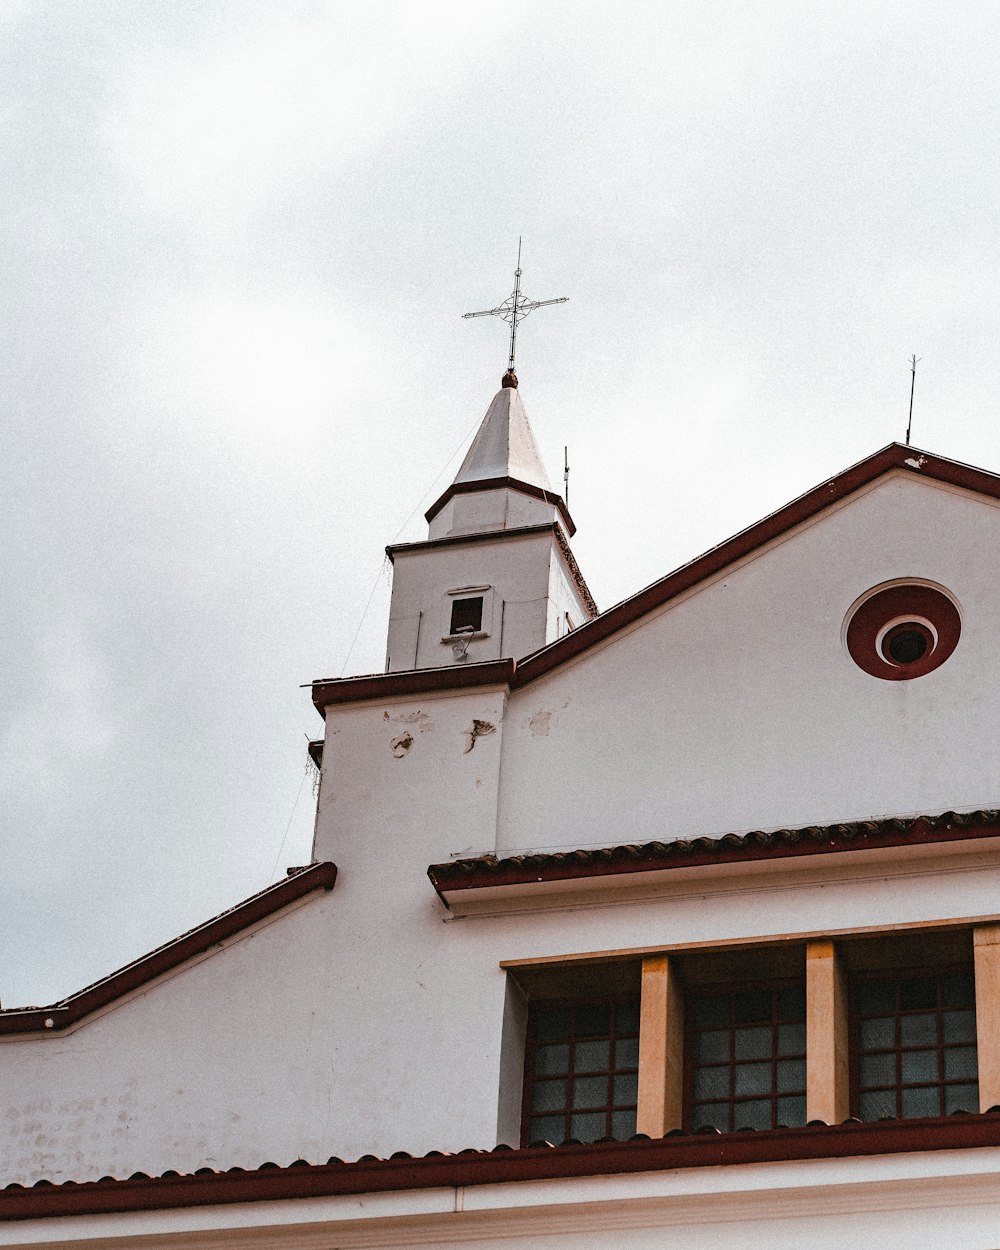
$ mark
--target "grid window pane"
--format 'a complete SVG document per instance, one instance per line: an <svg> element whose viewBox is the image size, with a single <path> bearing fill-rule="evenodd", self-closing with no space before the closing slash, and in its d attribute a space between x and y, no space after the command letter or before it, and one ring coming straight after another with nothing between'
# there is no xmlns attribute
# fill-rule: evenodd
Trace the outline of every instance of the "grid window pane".
<svg viewBox="0 0 1000 1250"><path fill-rule="evenodd" d="M978 1110L977 1071L972 974L965 970L948 969L939 971L899 972L863 981L851 987L856 1070L855 1104L861 1119L870 1120L888 1116L909 1118L939 1116L957 1109Z"/></svg>
<svg viewBox="0 0 1000 1250"><path fill-rule="evenodd" d="M522 1132L524 1141L541 1140L561 1142L571 1137L583 1141L611 1136L631 1137L635 1132L638 1073L638 1006L635 1000L604 999L578 1002L534 1003L530 1010L526 1053L525 1106L528 1110Z"/></svg>
<svg viewBox="0 0 1000 1250"><path fill-rule="evenodd" d="M779 985L755 989L742 987L693 993L688 1000L687 1084L689 1105L685 1120L690 1128L713 1127L726 1132L747 1128L771 1129L779 1124L794 1125L805 1122L805 993L801 985Z"/></svg>

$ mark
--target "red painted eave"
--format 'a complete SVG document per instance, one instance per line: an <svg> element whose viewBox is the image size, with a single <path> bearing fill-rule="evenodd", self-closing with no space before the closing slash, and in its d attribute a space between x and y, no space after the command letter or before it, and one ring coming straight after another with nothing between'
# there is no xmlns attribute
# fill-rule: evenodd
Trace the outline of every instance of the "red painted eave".
<svg viewBox="0 0 1000 1250"><path fill-rule="evenodd" d="M0 1034L49 1033L64 1029L198 955L316 890L331 890L336 882L337 870L333 862L321 862L292 872L286 879L270 886L187 933L165 944L105 978L51 1006L7 1009L0 1012Z"/></svg>
<svg viewBox="0 0 1000 1250"><path fill-rule="evenodd" d="M390 673L347 678L318 680L312 684L312 702L321 716L326 706L337 704L397 698L405 695L482 686L503 685L511 686L516 665L512 658L495 661L427 669L406 670Z"/></svg>

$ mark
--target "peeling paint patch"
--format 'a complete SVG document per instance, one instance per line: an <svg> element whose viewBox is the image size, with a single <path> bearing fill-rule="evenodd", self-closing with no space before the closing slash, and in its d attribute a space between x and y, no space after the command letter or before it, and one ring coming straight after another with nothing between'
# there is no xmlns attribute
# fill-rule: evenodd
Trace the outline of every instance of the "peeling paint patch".
<svg viewBox="0 0 1000 1250"><path fill-rule="evenodd" d="M918 457L910 457L905 459L904 463L910 467L916 469L922 468L926 462L926 457L922 456Z"/></svg>
<svg viewBox="0 0 1000 1250"><path fill-rule="evenodd" d="M530 718L528 723L530 731L533 736L548 736L550 728L552 712L547 711L540 711Z"/></svg>
<svg viewBox="0 0 1000 1250"><path fill-rule="evenodd" d="M496 731L496 726L491 723L478 719L474 719L471 728L465 731L466 743L463 753L467 753L473 750L475 743L478 738L486 736Z"/></svg>
<svg viewBox="0 0 1000 1250"><path fill-rule="evenodd" d="M434 731L436 727L434 723L428 720L426 720L419 725L419 732L424 733Z"/></svg>
<svg viewBox="0 0 1000 1250"><path fill-rule="evenodd" d="M407 732L393 739L390 743L390 747L395 758L402 758L411 748L414 740L411 734Z"/></svg>

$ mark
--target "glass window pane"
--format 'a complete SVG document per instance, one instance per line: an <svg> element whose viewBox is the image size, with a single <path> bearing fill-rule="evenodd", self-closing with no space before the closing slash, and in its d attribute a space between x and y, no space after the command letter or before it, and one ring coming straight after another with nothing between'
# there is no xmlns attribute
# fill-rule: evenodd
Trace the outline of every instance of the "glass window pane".
<svg viewBox="0 0 1000 1250"><path fill-rule="evenodd" d="M917 977L901 980L899 987L899 1007L901 1011L928 1009L934 1009L937 1005L937 977Z"/></svg>
<svg viewBox="0 0 1000 1250"><path fill-rule="evenodd" d="M746 1059L769 1058L772 1052L772 1032L770 1027L759 1027L755 1028L737 1028L734 1032L734 1046L736 1059Z"/></svg>
<svg viewBox="0 0 1000 1250"><path fill-rule="evenodd" d="M970 974L960 974L942 977L941 982L941 997L942 1005L946 1007L974 1006L974 977Z"/></svg>
<svg viewBox="0 0 1000 1250"><path fill-rule="evenodd" d="M611 1128L612 1136L620 1140L626 1139L636 1134L636 1112L634 1108L627 1110L617 1110L612 1113L612 1121Z"/></svg>
<svg viewBox="0 0 1000 1250"><path fill-rule="evenodd" d="M570 1123L570 1136L580 1141L591 1141L606 1135L607 1129L607 1116L603 1113L584 1113L572 1115Z"/></svg>
<svg viewBox="0 0 1000 1250"><path fill-rule="evenodd" d="M751 1101L736 1103L734 1107L734 1129L747 1128L766 1129L774 1126L771 1099L760 1099Z"/></svg>
<svg viewBox="0 0 1000 1250"><path fill-rule="evenodd" d="M728 995L714 995L696 998L694 1004L694 1022L697 1027L702 1028L728 1026L730 1022L730 1004Z"/></svg>
<svg viewBox="0 0 1000 1250"><path fill-rule="evenodd" d="M730 1090L730 1066L708 1067L696 1069L694 1076L694 1097L699 1100L715 1098L725 1098L729 1096Z"/></svg>
<svg viewBox="0 0 1000 1250"><path fill-rule="evenodd" d="M905 1085L939 1080L938 1052L934 1049L924 1051L903 1051L900 1057L901 1083Z"/></svg>
<svg viewBox="0 0 1000 1250"><path fill-rule="evenodd" d="M777 1124L789 1127L796 1127L806 1124L806 1106L804 1097L783 1097L777 1099Z"/></svg>
<svg viewBox="0 0 1000 1250"><path fill-rule="evenodd" d="M945 1087L945 1115L961 1109L973 1113L979 1113L979 1095L977 1082Z"/></svg>
<svg viewBox="0 0 1000 1250"><path fill-rule="evenodd" d="M784 1060L778 1062L776 1066L776 1087L778 1092L804 1091L806 1087L806 1060Z"/></svg>
<svg viewBox="0 0 1000 1250"><path fill-rule="evenodd" d="M896 1118L897 1114L895 1091L879 1091L881 1092L863 1093L860 1098L859 1112L862 1120L874 1120L889 1117Z"/></svg>
<svg viewBox="0 0 1000 1250"><path fill-rule="evenodd" d="M571 1010L567 1007L546 1007L538 1010L535 1017L535 1033L537 1041L555 1041L567 1039L570 1033L571 1017Z"/></svg>
<svg viewBox="0 0 1000 1250"><path fill-rule="evenodd" d="M567 1096L567 1080L545 1080L534 1083L532 1102L532 1111L550 1111L565 1108Z"/></svg>
<svg viewBox="0 0 1000 1250"><path fill-rule="evenodd" d="M799 1023L788 1023L779 1025L777 1031L777 1040L778 1054L785 1055L793 1055L804 1054L806 1049L806 1035L805 1022Z"/></svg>
<svg viewBox="0 0 1000 1250"><path fill-rule="evenodd" d="M946 1080L963 1079L969 1080L977 1078L977 1052L974 1046L949 1049L944 1050L944 1076Z"/></svg>
<svg viewBox="0 0 1000 1250"><path fill-rule="evenodd" d="M574 1057L573 1064L575 1072L594 1072L608 1069L610 1058L610 1042L607 1038L599 1041L577 1042L574 1047Z"/></svg>
<svg viewBox="0 0 1000 1250"><path fill-rule="evenodd" d="M937 1030L937 1016L933 1013L925 1013L900 1017L900 1042L902 1046L908 1046L936 1044L938 1039Z"/></svg>
<svg viewBox="0 0 1000 1250"><path fill-rule="evenodd" d="M734 1091L736 1096L743 1096L769 1094L772 1089L772 1067L770 1063L737 1064L735 1070Z"/></svg>
<svg viewBox="0 0 1000 1250"><path fill-rule="evenodd" d="M727 1062L730 1057L730 1045L731 1033L729 1029L701 1032L695 1035L694 1050L695 1060L702 1062Z"/></svg>
<svg viewBox="0 0 1000 1250"><path fill-rule="evenodd" d="M902 1114L904 1118L910 1118L926 1116L936 1116L941 1114L941 1100L938 1086L911 1088L902 1090Z"/></svg>
<svg viewBox="0 0 1000 1250"><path fill-rule="evenodd" d="M737 992L733 997L734 1009L734 1023L739 1024L747 1024L763 1021L770 1021L772 1017L772 994L768 991Z"/></svg>
<svg viewBox="0 0 1000 1250"><path fill-rule="evenodd" d="M618 1039L615 1044L615 1066L618 1070L638 1067L639 1043L637 1038Z"/></svg>
<svg viewBox="0 0 1000 1250"><path fill-rule="evenodd" d="M612 1004L607 1003L581 1005L576 1009L575 1030L577 1037L609 1035L611 1031Z"/></svg>
<svg viewBox="0 0 1000 1250"><path fill-rule="evenodd" d="M866 1088L895 1085L897 1080L896 1061L896 1053L861 1056L859 1063L859 1081L862 1088Z"/></svg>
<svg viewBox="0 0 1000 1250"><path fill-rule="evenodd" d="M696 1104L693 1109L692 1120L692 1125L695 1130L707 1127L714 1127L723 1132L729 1132L729 1103L708 1103L706 1104Z"/></svg>
<svg viewBox="0 0 1000 1250"><path fill-rule="evenodd" d="M535 1116L530 1119L529 1142L536 1141L546 1141L557 1144L563 1141L566 1135L565 1124L565 1117L561 1116Z"/></svg>
<svg viewBox="0 0 1000 1250"><path fill-rule="evenodd" d="M613 1103L617 1106L628 1106L637 1104L637 1094L638 1074L628 1074L614 1077L613 1084Z"/></svg>
<svg viewBox="0 0 1000 1250"><path fill-rule="evenodd" d="M608 1100L608 1079L605 1075L597 1077L577 1077L573 1083L572 1104L573 1109L606 1107Z"/></svg>
<svg viewBox="0 0 1000 1250"><path fill-rule="evenodd" d="M555 1075L562 1074L568 1071L569 1057L569 1046L564 1044L537 1046L534 1056L534 1071L536 1075Z"/></svg>
<svg viewBox="0 0 1000 1250"><path fill-rule="evenodd" d="M944 1041L951 1042L976 1041L976 1026L974 1009L963 1011L951 1011L943 1013L942 1018Z"/></svg>
<svg viewBox="0 0 1000 1250"><path fill-rule="evenodd" d="M776 996L776 1013L779 1019L795 1021L805 1021L806 1001L804 988L796 988L781 989Z"/></svg>
<svg viewBox="0 0 1000 1250"><path fill-rule="evenodd" d="M860 1015L886 1015L895 1013L895 986L892 982L865 982L859 987L857 995L857 1004Z"/></svg>
<svg viewBox="0 0 1000 1250"><path fill-rule="evenodd" d="M616 1031L620 1034L639 1033L639 1005L638 1001L631 1002L618 1003L616 1007Z"/></svg>
<svg viewBox="0 0 1000 1250"><path fill-rule="evenodd" d="M865 1020L860 1025L860 1042L862 1049L867 1050L889 1049L895 1047L895 1018Z"/></svg>

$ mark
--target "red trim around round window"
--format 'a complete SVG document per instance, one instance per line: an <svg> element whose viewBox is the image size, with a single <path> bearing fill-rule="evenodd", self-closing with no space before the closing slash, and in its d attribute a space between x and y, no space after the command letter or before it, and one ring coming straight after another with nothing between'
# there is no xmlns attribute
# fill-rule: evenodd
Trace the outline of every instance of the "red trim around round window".
<svg viewBox="0 0 1000 1250"><path fill-rule="evenodd" d="M884 680L897 681L914 679L933 671L948 659L957 645L961 631L961 618L953 601L942 591L926 584L894 584L871 594L856 608L847 626L846 643L852 659L866 673ZM894 660L888 648L894 640L905 633L916 633L926 643L925 649L919 657L909 662Z"/></svg>

